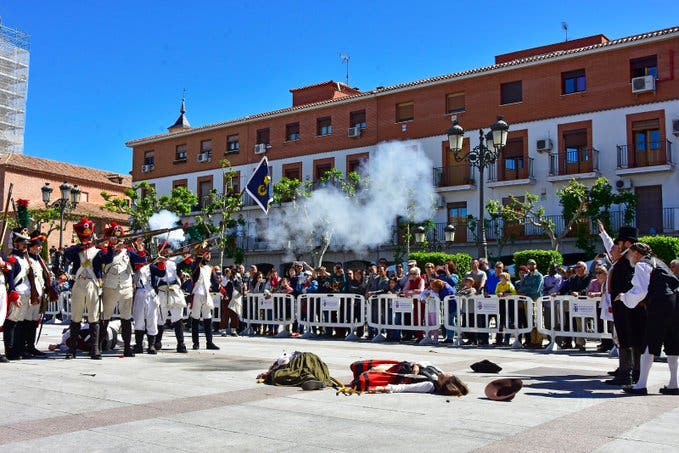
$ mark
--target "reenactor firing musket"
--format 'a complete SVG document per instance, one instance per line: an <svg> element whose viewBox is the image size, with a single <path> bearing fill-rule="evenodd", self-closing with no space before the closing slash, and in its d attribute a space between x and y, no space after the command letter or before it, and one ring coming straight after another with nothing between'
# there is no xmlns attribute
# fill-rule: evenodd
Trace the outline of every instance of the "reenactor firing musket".
<svg viewBox="0 0 679 453"><path fill-rule="evenodd" d="M203 240L191 243L187 245L179 247L178 250L165 256L165 258L170 258L184 255L189 254L193 254L200 250L204 249L210 243L220 238L222 234L217 234ZM159 258L156 258L155 262Z"/></svg>
<svg viewBox="0 0 679 453"><path fill-rule="evenodd" d="M165 228L147 231L125 234L117 236L116 237L118 240L123 241L132 240L141 237L149 237L167 233L173 231L185 228L182 226L177 226L170 228ZM94 243L96 245L102 244L109 241L111 239L108 237L95 240Z"/></svg>

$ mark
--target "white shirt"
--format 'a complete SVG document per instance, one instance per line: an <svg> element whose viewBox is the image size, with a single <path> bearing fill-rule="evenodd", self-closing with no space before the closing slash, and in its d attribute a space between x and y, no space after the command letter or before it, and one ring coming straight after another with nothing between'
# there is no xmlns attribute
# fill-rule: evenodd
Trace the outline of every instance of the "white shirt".
<svg viewBox="0 0 679 453"><path fill-rule="evenodd" d="M633 286L628 292L620 294L621 301L629 308L634 308L645 298L648 293L648 289L650 281L650 275L653 269L648 263L641 261L636 264L632 281Z"/></svg>

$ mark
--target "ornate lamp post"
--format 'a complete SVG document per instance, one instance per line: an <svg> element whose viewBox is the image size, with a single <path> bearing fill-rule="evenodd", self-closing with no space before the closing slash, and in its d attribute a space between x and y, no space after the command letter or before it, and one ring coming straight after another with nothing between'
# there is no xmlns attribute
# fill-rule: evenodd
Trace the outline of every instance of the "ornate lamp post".
<svg viewBox="0 0 679 453"><path fill-rule="evenodd" d="M471 165L479 169L479 210L478 225L479 249L478 251L479 257L488 258L484 216L484 170L489 166L494 164L498 159L506 144L509 126L500 115L495 123L490 128L490 132L486 135L481 128L479 131L479 145L475 147L467 153L462 153L464 134L465 132L455 119L448 132L448 136L450 147L454 157L457 162L466 161Z"/></svg>
<svg viewBox="0 0 679 453"><path fill-rule="evenodd" d="M63 182L59 187L62 196L51 205L60 211L60 223L59 246L60 250L63 246L63 232L65 211L75 209L79 202L80 202L81 194L77 184L72 186L67 182ZM53 189L47 181L44 186L41 188L42 198L46 208L50 207L51 196Z"/></svg>

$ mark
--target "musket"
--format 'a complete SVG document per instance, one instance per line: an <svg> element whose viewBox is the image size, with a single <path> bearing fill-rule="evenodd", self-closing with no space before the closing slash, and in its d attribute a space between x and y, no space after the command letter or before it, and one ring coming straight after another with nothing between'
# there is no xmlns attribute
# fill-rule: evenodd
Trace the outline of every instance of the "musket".
<svg viewBox="0 0 679 453"><path fill-rule="evenodd" d="M185 228L182 226L178 226L176 227L159 229L122 235L115 237L119 240L126 240L135 239L141 237L153 236L167 233L176 230ZM94 241L94 245L104 243L110 240L110 238L101 238Z"/></svg>
<svg viewBox="0 0 679 453"><path fill-rule="evenodd" d="M6 233L7 227L7 222L9 213L9 209L10 201L12 196L13 188L13 183L10 183L8 190L7 199L4 209L3 216L3 226L2 231L0 235L0 249L4 248L4 241Z"/></svg>
<svg viewBox="0 0 679 453"><path fill-rule="evenodd" d="M194 242L187 245L181 247L181 249L174 252L164 257L167 258L171 258L187 254L186 249L189 249L189 254L192 253L190 249L196 249L203 244L209 243L221 237L221 234L217 234L203 240ZM161 257L158 257L153 260L154 263Z"/></svg>

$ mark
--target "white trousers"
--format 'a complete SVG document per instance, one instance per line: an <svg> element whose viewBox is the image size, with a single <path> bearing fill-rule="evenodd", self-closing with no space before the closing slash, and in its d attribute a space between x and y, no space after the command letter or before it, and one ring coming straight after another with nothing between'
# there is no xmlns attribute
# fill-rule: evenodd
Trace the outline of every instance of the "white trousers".
<svg viewBox="0 0 679 453"><path fill-rule="evenodd" d="M3 325L6 318L7 312L7 295L5 286L4 281L0 281L0 326Z"/></svg>
<svg viewBox="0 0 679 453"><path fill-rule="evenodd" d="M30 294L21 294L20 296L21 308L13 304L9 307L9 312L7 315L7 319L16 322L25 321L23 320L34 321L39 320L40 313L39 315L40 304L36 304L32 305L30 299Z"/></svg>
<svg viewBox="0 0 679 453"><path fill-rule="evenodd" d="M119 306L120 318L124 320L132 319L132 306L134 289L131 287L119 288L110 288L104 287L102 296L103 306L103 320L110 320L117 304Z"/></svg>
<svg viewBox="0 0 679 453"><path fill-rule="evenodd" d="M99 313L101 308L101 304L99 294L99 287L93 280L82 278L77 278L74 284L71 293L72 322L79 323L82 321L84 310L87 309L89 323L95 323L99 321Z"/></svg>
<svg viewBox="0 0 679 453"><path fill-rule="evenodd" d="M159 314L159 306L158 297L153 290L148 290L144 288L138 288L135 293L133 308L134 330L139 331L146 330L147 334L155 336L158 332L157 327L157 322Z"/></svg>
<svg viewBox="0 0 679 453"><path fill-rule="evenodd" d="M191 308L190 317L194 319L212 319L212 313L214 306L211 301L208 297L208 295L204 295L194 294L193 299L192 307Z"/></svg>
<svg viewBox="0 0 679 453"><path fill-rule="evenodd" d="M180 289L173 289L174 285L173 287L161 286L158 291L159 305L159 312L158 325L164 325L168 318L173 323L182 320L183 309L186 305L183 294Z"/></svg>

